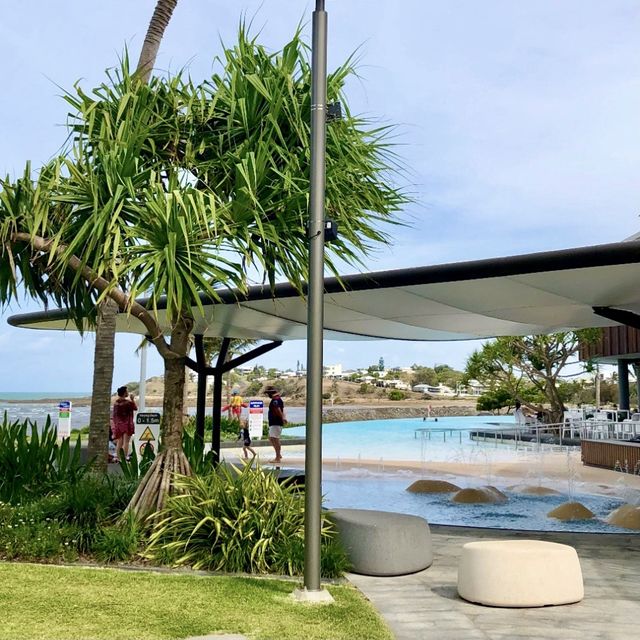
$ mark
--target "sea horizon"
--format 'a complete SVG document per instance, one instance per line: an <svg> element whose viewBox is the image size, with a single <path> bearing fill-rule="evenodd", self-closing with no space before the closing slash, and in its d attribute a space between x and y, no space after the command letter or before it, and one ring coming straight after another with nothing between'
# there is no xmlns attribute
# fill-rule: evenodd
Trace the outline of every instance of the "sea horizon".
<svg viewBox="0 0 640 640"><path fill-rule="evenodd" d="M71 398L83 398L91 396L91 391L40 391L36 392L30 391L26 392L22 391L18 392L0 391L0 400L8 401L17 400L41 400L58 399L63 400Z"/></svg>

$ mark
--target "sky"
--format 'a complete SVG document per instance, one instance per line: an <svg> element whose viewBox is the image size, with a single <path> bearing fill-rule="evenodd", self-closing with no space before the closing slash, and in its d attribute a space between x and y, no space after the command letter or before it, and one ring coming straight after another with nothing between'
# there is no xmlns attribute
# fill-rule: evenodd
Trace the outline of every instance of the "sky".
<svg viewBox="0 0 640 640"><path fill-rule="evenodd" d="M346 87L350 110L398 127L397 150L409 170L407 185L415 200L402 214L412 226L394 230L393 246L370 256L367 270L401 268L598 244L620 240L640 231L640 182L637 177L640 156L640 4L635 0L484 0L376 2L369 0L326 0L329 17L329 69L335 67L357 48L360 75ZM135 62L156 0L111 0L107 2L27 0L6 4L0 24L0 58L3 62L3 93L0 103L0 173L16 176L29 159L35 168L55 154L64 141L67 110L59 94L78 80L87 89L103 81L105 69L116 65L126 46ZM294 0L180 0L163 40L157 64L158 74L185 69L197 80L211 74L221 41L232 45L241 16L250 19L262 45L279 50L300 23L310 42L313 3ZM0 311L0 391L83 391L91 388L93 336L10 328L6 321L9 314L37 310L35 303L25 302ZM365 343L325 342L324 361L328 364L342 363L345 368L366 367L383 357L387 366L449 364L460 369L479 342L415 343L396 341L374 341ZM117 337L114 387L138 377L137 337ZM256 362L269 367L294 368L307 357L304 341L288 342ZM161 374L161 359L150 350L148 375Z"/></svg>

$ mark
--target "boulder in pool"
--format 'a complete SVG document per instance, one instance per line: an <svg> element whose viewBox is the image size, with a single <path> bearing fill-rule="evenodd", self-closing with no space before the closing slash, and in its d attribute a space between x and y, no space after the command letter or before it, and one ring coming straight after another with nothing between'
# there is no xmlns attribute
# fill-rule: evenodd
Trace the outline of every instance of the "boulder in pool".
<svg viewBox="0 0 640 640"><path fill-rule="evenodd" d="M455 492L460 490L460 487L446 481L441 480L421 479L423 480L418 480L411 484L406 490L413 493L442 493Z"/></svg>
<svg viewBox="0 0 640 640"><path fill-rule="evenodd" d="M519 493L531 495L553 495L560 494L560 492L554 489L547 487L539 485L516 485L508 488L510 490Z"/></svg>
<svg viewBox="0 0 640 640"><path fill-rule="evenodd" d="M508 499L506 495L496 488L492 486L483 486L485 487L473 488L468 488L462 489L455 494L451 499L453 502L466 504L483 503L502 503L507 501Z"/></svg>
<svg viewBox="0 0 640 640"><path fill-rule="evenodd" d="M548 517L556 518L556 519L564 521L581 520L585 520L593 518L595 514L579 502L568 502L557 507L548 513Z"/></svg>
<svg viewBox="0 0 640 640"><path fill-rule="evenodd" d="M606 519L607 523L619 527L631 529L640 530L640 506L636 506L628 504L624 504L612 512Z"/></svg>

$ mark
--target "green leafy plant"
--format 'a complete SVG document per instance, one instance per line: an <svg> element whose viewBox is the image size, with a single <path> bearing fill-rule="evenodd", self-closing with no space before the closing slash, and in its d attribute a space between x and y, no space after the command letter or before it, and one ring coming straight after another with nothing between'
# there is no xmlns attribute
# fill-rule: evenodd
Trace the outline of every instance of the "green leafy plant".
<svg viewBox="0 0 640 640"><path fill-rule="evenodd" d="M44 516L75 527L73 543L78 552L87 552L91 550L104 525L121 514L132 495L135 485L126 479L115 479L102 475L87 475L82 482L64 486L58 494L49 496L41 501L40 508Z"/></svg>
<svg viewBox="0 0 640 640"><path fill-rule="evenodd" d="M120 562L128 560L136 556L141 545L142 537L142 529L133 514L127 513L123 519L114 525L101 529L97 536L93 547L93 551L97 559L104 562Z"/></svg>
<svg viewBox="0 0 640 640"><path fill-rule="evenodd" d="M62 559L70 561L77 557L77 552L73 543L76 533L75 528L62 523L50 517L46 517L38 501L26 505L16 506L0 502L0 559L7 560L43 560Z"/></svg>
<svg viewBox="0 0 640 640"><path fill-rule="evenodd" d="M274 573L296 575L302 573L304 557L304 496L300 489L289 483L279 483L275 475L250 464L240 467L221 465L208 475L178 478L177 483L181 493L170 498L165 508L157 514L147 553L154 560L206 569L258 573ZM336 551L332 546L330 563L322 566L323 575L336 576L346 568L346 560L342 563L336 561ZM335 541L336 530L333 524L323 515L322 530L323 548Z"/></svg>
<svg viewBox="0 0 640 640"><path fill-rule="evenodd" d="M123 477L129 481L133 482L137 482L140 478L144 476L153 462L156 456L154 449L150 446L145 446L140 460L138 460L138 456L135 448L132 448L128 461L124 455L124 452L120 451L120 458L119 462Z"/></svg>
<svg viewBox="0 0 640 640"><path fill-rule="evenodd" d="M0 500L12 503L36 499L63 485L76 483L86 474L87 466L80 463L80 435L72 449L69 437L59 443L57 439L57 431L48 416L43 427L39 430L36 423L28 420L9 422L6 412L0 427Z"/></svg>
<svg viewBox="0 0 640 640"><path fill-rule="evenodd" d="M398 401L403 400L407 398L407 394L399 390L395 389L389 392L388 395L389 400L396 401Z"/></svg>

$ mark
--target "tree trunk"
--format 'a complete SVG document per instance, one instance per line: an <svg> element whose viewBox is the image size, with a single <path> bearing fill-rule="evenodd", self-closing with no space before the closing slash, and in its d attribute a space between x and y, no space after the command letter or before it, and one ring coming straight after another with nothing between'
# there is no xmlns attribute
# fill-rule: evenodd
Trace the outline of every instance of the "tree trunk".
<svg viewBox="0 0 640 640"><path fill-rule="evenodd" d="M112 300L106 299L98 313L96 328L96 341L94 351L94 368L91 403L89 443L89 458L96 457L95 470L106 471L107 467L108 438L110 402L113 377L117 306ZM156 59L162 37L170 20L178 0L158 0L147 31L138 63L137 70L139 79L144 85L148 82ZM107 307L111 310L106 312Z"/></svg>
<svg viewBox="0 0 640 640"><path fill-rule="evenodd" d="M95 458L94 468L99 471L106 471L107 465L108 442L110 419L110 403L114 364L114 355L116 320L118 312L118 305L110 298L106 298L99 304L98 309L94 354L94 366L89 431L88 454L89 459Z"/></svg>
<svg viewBox="0 0 640 640"><path fill-rule="evenodd" d="M170 21L178 0L158 0L145 37L137 67L137 73L141 83L146 84L150 78L164 33Z"/></svg>
<svg viewBox="0 0 640 640"><path fill-rule="evenodd" d="M545 393L550 402L550 419L552 424L556 424L562 422L564 417L564 406L561 400L556 386L553 380L547 379Z"/></svg>
<svg viewBox="0 0 640 640"><path fill-rule="evenodd" d="M141 519L162 509L168 496L175 492L174 480L176 475L191 475L190 465L182 449L182 438L184 419L184 401L185 371L184 360L190 348L190 334L193 327L193 318L183 318L176 322L172 331L170 347L171 351L179 357L165 357L163 411L161 430L161 451L143 479L125 512L132 510L137 518Z"/></svg>

